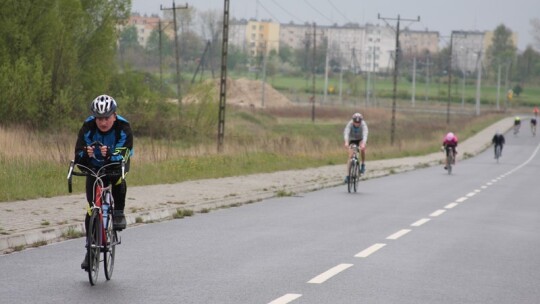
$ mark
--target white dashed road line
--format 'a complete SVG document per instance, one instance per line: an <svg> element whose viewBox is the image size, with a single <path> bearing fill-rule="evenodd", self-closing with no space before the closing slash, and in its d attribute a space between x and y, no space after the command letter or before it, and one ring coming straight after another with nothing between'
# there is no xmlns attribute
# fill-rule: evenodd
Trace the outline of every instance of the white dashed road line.
<svg viewBox="0 0 540 304"><path fill-rule="evenodd" d="M324 282L332 277L345 270L348 268L353 266L353 264L340 264L336 266L317 276L311 279L308 283L319 284L323 283Z"/></svg>
<svg viewBox="0 0 540 304"><path fill-rule="evenodd" d="M462 197L458 199L457 198L456 202L461 203L467 200L469 198L467 197Z"/></svg>
<svg viewBox="0 0 540 304"><path fill-rule="evenodd" d="M419 220L412 224L411 225L411 226L416 227L418 227L428 222L429 221L431 220L427 218L423 218Z"/></svg>
<svg viewBox="0 0 540 304"><path fill-rule="evenodd" d="M382 243L381 243L377 243L373 245L356 254L355 257L364 258L365 258L377 251L387 245Z"/></svg>
<svg viewBox="0 0 540 304"><path fill-rule="evenodd" d="M268 303L269 304L285 304L289 303L302 296L301 294L287 294L283 296Z"/></svg>
<svg viewBox="0 0 540 304"><path fill-rule="evenodd" d="M446 209L451 209L457 206L459 204L455 202L454 202L452 203L451 203L445 206Z"/></svg>
<svg viewBox="0 0 540 304"><path fill-rule="evenodd" d="M393 240L395 240L408 233L412 230L409 229L403 229L387 237L386 239Z"/></svg>
<svg viewBox="0 0 540 304"><path fill-rule="evenodd" d="M446 210L440 209L430 214L431 217L435 217L439 216L444 213L446 212Z"/></svg>

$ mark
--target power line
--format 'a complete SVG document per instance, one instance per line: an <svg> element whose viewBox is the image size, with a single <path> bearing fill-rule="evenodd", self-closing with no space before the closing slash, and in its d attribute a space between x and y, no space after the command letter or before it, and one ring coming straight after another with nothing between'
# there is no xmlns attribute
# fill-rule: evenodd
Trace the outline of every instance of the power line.
<svg viewBox="0 0 540 304"><path fill-rule="evenodd" d="M352 23L351 20L348 19L337 7L333 4L331 0L327 0L328 3L332 6L335 11L339 14L347 21L351 23Z"/></svg>
<svg viewBox="0 0 540 304"><path fill-rule="evenodd" d="M331 19L326 16L315 7L306 0L304 0L305 3L316 12L321 16L330 22L331 25L334 22Z"/></svg>
<svg viewBox="0 0 540 304"><path fill-rule="evenodd" d="M259 0L258 4L274 19L275 20L279 22L277 23L281 23L278 18L275 17L270 11L271 10L268 10Z"/></svg>
<svg viewBox="0 0 540 304"><path fill-rule="evenodd" d="M274 0L270 0L283 11L287 14L294 19L298 21L301 21L301 19L292 14L287 10L284 8L278 3Z"/></svg>

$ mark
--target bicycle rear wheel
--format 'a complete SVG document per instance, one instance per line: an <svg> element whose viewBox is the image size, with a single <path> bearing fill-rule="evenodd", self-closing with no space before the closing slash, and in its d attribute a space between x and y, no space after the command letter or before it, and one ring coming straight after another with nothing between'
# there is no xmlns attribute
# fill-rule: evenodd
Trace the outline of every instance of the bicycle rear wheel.
<svg viewBox="0 0 540 304"><path fill-rule="evenodd" d="M87 235L87 243L88 265L89 266L88 271L89 280L91 285L95 285L96 284L99 272L100 255L101 235L101 223L98 210L94 209L92 214L90 218Z"/></svg>
<svg viewBox="0 0 540 304"><path fill-rule="evenodd" d="M111 280L114 268L115 252L115 248L118 240L117 233L113 228L112 218L114 217L110 213L107 220L108 221L107 226L106 235L107 239L104 248L103 257L104 255L104 269L106 280Z"/></svg>
<svg viewBox="0 0 540 304"><path fill-rule="evenodd" d="M500 146L496 146L496 147L495 157L498 164L499 160L501 153L501 148Z"/></svg>

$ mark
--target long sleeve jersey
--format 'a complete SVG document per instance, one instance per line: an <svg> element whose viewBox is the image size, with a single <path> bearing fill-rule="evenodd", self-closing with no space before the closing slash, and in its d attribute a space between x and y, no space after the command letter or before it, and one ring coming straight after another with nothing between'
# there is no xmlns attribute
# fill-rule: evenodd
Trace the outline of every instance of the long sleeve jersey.
<svg viewBox="0 0 540 304"><path fill-rule="evenodd" d="M126 161L126 171L129 171L129 162L130 158L133 154L133 136L129 122L121 116L117 114L117 118L111 130L105 133L101 132L97 127L95 117L91 116L84 121L83 125L79 131L77 142L75 148L75 162L88 165L96 167L100 167L109 162L118 162L122 160ZM111 154L109 160L106 155L101 155L100 149L95 149L95 158L89 158L85 147L96 141L98 141L109 147Z"/></svg>
<svg viewBox="0 0 540 304"><path fill-rule="evenodd" d="M368 132L368 127L365 121L363 119L359 127L355 127L352 120L350 120L347 124L344 130L344 141L347 143L353 140L359 140L365 142L363 143L367 143L368 136L369 130Z"/></svg>

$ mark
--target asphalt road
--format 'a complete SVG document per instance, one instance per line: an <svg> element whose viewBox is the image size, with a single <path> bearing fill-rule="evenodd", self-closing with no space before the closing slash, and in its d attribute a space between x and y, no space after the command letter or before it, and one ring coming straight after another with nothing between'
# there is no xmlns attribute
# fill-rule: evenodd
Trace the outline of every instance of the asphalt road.
<svg viewBox="0 0 540 304"><path fill-rule="evenodd" d="M348 194L345 185L297 196L270 199L236 208L224 209L183 219L136 227L123 232L112 281L106 281L102 271L97 285L91 288L85 272L78 268L84 254L84 239L71 240L0 257L0 302L7 303L276 303L538 303L540 275L540 206L537 201L540 191L537 174L540 163L540 140L523 131L518 137L508 134L501 162L497 165L490 149L473 158L459 162L450 176L439 166L422 169L361 182L358 194Z"/></svg>

